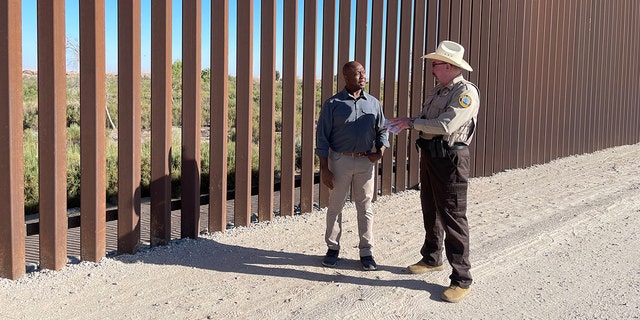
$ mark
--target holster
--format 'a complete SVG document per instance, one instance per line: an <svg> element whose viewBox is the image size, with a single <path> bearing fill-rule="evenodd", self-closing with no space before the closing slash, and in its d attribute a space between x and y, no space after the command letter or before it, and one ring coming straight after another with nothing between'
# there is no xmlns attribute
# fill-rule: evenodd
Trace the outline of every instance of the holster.
<svg viewBox="0 0 640 320"><path fill-rule="evenodd" d="M441 136L437 136L429 140L421 138L416 140L416 147L425 151L430 157L435 158L443 158L447 157L448 142L443 140Z"/></svg>

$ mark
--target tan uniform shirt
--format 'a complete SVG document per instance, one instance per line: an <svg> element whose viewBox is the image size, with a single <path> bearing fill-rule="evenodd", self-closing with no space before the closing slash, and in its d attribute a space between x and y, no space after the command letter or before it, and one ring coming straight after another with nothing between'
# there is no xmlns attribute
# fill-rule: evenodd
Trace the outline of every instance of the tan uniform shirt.
<svg viewBox="0 0 640 320"><path fill-rule="evenodd" d="M428 139L442 135L444 140L448 141L450 146L459 141L468 145L472 139L477 122L477 117L480 105L479 100L479 93L477 87L472 83L464 79L463 75L459 75L451 81L449 85L445 87L439 84L433 88L425 100L421 114L414 122L414 129L419 130L421 138Z"/></svg>

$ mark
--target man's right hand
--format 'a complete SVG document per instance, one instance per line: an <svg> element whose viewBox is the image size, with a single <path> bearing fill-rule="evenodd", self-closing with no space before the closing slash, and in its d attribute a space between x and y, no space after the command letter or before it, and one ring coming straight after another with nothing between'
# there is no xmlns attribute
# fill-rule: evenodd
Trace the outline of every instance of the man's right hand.
<svg viewBox="0 0 640 320"><path fill-rule="evenodd" d="M334 177L332 172L328 169L322 169L321 172L321 179L324 184L330 189L333 189L334 185Z"/></svg>

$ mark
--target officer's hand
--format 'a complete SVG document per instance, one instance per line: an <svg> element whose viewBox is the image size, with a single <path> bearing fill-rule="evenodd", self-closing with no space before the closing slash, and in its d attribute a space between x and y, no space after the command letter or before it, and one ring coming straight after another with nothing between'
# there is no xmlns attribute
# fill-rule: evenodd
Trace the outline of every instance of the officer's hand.
<svg viewBox="0 0 640 320"><path fill-rule="evenodd" d="M410 123L412 119L407 117L403 117L401 118L392 118L386 119L385 127L390 131L393 133L397 133L403 130L411 128L410 127Z"/></svg>
<svg viewBox="0 0 640 320"><path fill-rule="evenodd" d="M328 170L321 170L321 179L324 184L330 189L333 189L334 185L334 178L333 174L330 170L326 169Z"/></svg>

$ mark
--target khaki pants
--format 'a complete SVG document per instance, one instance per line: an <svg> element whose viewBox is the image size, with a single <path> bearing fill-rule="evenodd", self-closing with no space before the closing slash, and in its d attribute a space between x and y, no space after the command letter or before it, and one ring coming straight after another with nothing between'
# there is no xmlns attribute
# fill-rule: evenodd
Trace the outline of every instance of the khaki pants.
<svg viewBox="0 0 640 320"><path fill-rule="evenodd" d="M340 250L340 240L342 233L342 210L347 196L353 185L351 199L355 204L357 212L357 219L359 238L359 253L361 257L372 255L372 248L374 244L372 227L373 221L372 200L374 192L374 171L376 163L372 163L367 157L353 157L340 154L341 153L330 152L328 162L329 168L332 172L334 176L334 188L330 190L326 221L325 241L329 249Z"/></svg>

